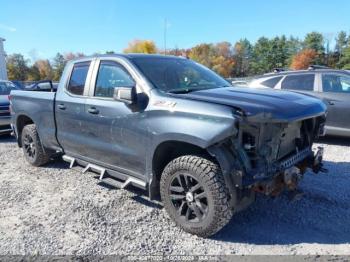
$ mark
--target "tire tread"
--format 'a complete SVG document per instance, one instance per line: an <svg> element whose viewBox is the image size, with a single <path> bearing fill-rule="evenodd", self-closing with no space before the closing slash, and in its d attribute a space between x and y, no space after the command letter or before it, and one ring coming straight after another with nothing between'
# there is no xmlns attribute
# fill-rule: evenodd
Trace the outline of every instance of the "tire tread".
<svg viewBox="0 0 350 262"><path fill-rule="evenodd" d="M207 185L213 197L214 207L214 218L208 227L204 229L193 228L189 229L184 227L172 214L169 209L171 208L167 201L163 201L166 209L171 217L179 227L188 232L194 234L204 237L210 236L216 233L224 227L231 219L234 211L229 206L229 198L224 179L219 166L214 162L202 157L194 155L186 155L177 158L170 162L166 167L163 172L160 183L160 191L162 199L167 196L167 192L166 181L172 174L178 170L185 170L189 169L198 174Z"/></svg>
<svg viewBox="0 0 350 262"><path fill-rule="evenodd" d="M36 125L34 124L29 124L24 127L22 131L22 137L23 135L23 134L28 133L32 136L33 140L36 145L36 149L37 155L34 161L30 161L27 157L26 158L31 165L36 166L41 166L47 163L50 159L48 154L46 154L41 143L38 132L37 133ZM26 156L26 153L24 153L25 155Z"/></svg>

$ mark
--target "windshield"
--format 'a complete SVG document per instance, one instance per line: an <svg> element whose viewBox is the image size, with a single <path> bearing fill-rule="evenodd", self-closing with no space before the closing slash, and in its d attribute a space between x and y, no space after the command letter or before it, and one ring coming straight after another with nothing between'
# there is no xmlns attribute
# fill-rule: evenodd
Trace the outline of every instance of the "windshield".
<svg viewBox="0 0 350 262"><path fill-rule="evenodd" d="M0 82L0 95L9 95L11 91L11 90L16 89L15 85L10 82Z"/></svg>
<svg viewBox="0 0 350 262"><path fill-rule="evenodd" d="M187 59L166 57L162 58L158 57L138 57L133 59L134 64L136 65L154 86L162 91L176 93L189 92L199 90L231 86L228 82L209 69L199 64Z"/></svg>

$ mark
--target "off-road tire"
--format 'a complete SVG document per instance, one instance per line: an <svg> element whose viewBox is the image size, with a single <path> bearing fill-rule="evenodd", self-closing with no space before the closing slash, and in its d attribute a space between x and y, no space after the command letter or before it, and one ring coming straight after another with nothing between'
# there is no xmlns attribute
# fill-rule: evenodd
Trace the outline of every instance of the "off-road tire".
<svg viewBox="0 0 350 262"><path fill-rule="evenodd" d="M36 128L35 124L31 124L25 126L22 131L21 137L21 141L24 154L24 155L26 159L31 165L36 166L40 166L46 164L49 160L50 159L48 154L46 154L43 148ZM34 153L30 154L28 150L29 145L27 143L29 142L31 145Z"/></svg>
<svg viewBox="0 0 350 262"><path fill-rule="evenodd" d="M217 164L209 160L198 156L190 155L187 155L176 158L167 165L162 174L160 184L160 192L162 201L167 212L171 218L180 227L186 232L203 237L208 237L216 233L224 227L229 222L233 215L233 211L229 206L229 199L223 176L219 167ZM193 222L187 221L185 217L179 215L179 209L176 208L172 199L173 191L169 188L174 185L174 179L178 179L180 173L182 173L190 175L190 179L195 178L202 187L201 187L207 196L207 215L201 220L203 221ZM188 201L186 196L185 201ZM177 204L181 206L183 204Z"/></svg>

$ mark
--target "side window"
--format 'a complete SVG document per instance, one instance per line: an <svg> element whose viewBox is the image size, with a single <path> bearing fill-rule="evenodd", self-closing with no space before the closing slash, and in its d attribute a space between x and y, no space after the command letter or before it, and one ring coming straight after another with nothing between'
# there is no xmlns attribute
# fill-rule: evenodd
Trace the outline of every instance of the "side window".
<svg viewBox="0 0 350 262"><path fill-rule="evenodd" d="M327 92L346 93L350 93L350 76L331 74L325 74L323 75L322 76L322 82L323 92Z"/></svg>
<svg viewBox="0 0 350 262"><path fill-rule="evenodd" d="M261 83L263 85L267 87L274 88L278 82L282 79L282 76L278 76L280 77L274 77L266 80Z"/></svg>
<svg viewBox="0 0 350 262"><path fill-rule="evenodd" d="M69 83L68 88L67 88L70 93L77 95L83 95L85 83L86 81L88 70L89 70L90 62L85 62L81 63L76 63L73 68Z"/></svg>
<svg viewBox="0 0 350 262"><path fill-rule="evenodd" d="M124 67L119 64L115 62L109 61L101 61L99 68L96 82L95 93L94 95L98 97L108 97L112 98L114 93L114 89L120 87L130 87L135 85L135 82L131 76Z"/></svg>
<svg viewBox="0 0 350 262"><path fill-rule="evenodd" d="M301 90L302 91L313 91L314 89L314 83L315 75L313 74L302 74L298 75L292 75L286 76L281 85L281 89Z"/></svg>

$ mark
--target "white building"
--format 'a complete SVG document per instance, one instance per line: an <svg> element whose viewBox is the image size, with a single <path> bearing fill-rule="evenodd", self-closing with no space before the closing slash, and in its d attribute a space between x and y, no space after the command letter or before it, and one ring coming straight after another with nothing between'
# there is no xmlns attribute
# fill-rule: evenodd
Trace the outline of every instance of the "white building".
<svg viewBox="0 0 350 262"><path fill-rule="evenodd" d="M7 73L5 57L5 53L3 43L6 40L0 37L0 80L7 80Z"/></svg>

